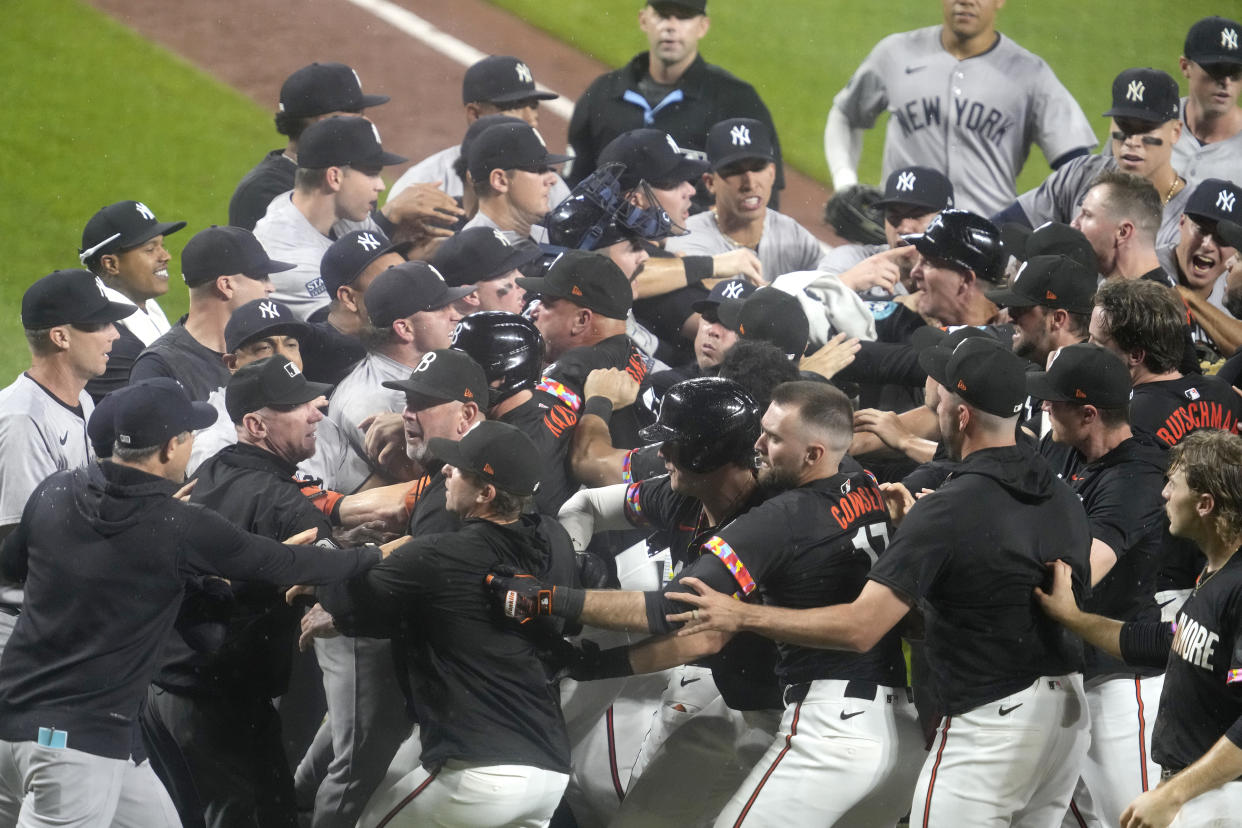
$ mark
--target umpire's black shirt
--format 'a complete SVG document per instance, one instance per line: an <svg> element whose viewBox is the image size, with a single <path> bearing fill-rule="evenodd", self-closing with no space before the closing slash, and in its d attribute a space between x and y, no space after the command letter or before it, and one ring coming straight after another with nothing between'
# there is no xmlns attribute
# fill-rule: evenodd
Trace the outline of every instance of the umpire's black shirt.
<svg viewBox="0 0 1242 828"><path fill-rule="evenodd" d="M1041 612L1034 599L1034 587L1047 584L1047 564L1059 558L1072 566L1076 592L1080 597L1087 591L1091 538L1084 509L1073 491L1053 474L1045 461L1027 447L1011 446L973 451L937 491L918 500L899 527L892 543L868 575L922 608L925 617L927 655L946 714L958 715L1027 687L1040 676L1080 672L1083 665L1081 642Z"/></svg>

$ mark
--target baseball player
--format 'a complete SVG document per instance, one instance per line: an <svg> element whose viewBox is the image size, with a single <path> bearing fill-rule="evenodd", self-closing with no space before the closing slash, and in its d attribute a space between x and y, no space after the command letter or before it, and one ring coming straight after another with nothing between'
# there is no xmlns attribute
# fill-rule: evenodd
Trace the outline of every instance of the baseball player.
<svg viewBox="0 0 1242 828"><path fill-rule="evenodd" d="M816 269L824 254L819 241L796 221L768 207L775 177L775 151L772 136L764 122L749 118L735 118L715 123L706 135L707 155L711 168L704 180L715 201L712 208L690 218L685 224L686 234L669 237L665 247L670 251L683 254L713 255L744 247L754 250L759 257L765 280L770 282L785 273Z"/></svg>
<svg viewBox="0 0 1242 828"><path fill-rule="evenodd" d="M1112 105L1103 115L1110 118L1111 153L1076 158L1058 168L1037 188L1023 194L992 218L999 224L1012 221L1035 227L1047 221L1070 222L1075 216L1088 191L1101 173L1115 169L1144 177L1155 188L1163 208L1163 218L1155 243L1161 245L1176 242L1178 222L1189 193L1184 175L1173 163L1173 147L1182 133L1176 81L1164 71L1148 68L1125 69L1113 80Z"/></svg>
<svg viewBox="0 0 1242 828"><path fill-rule="evenodd" d="M514 244L501 232L491 228L477 227L461 231L440 245L430 262L451 286L471 284L475 285L479 311L502 311L519 315L526 306L525 292L515 283L523 267L541 258L542 252L537 246L529 244Z"/></svg>
<svg viewBox="0 0 1242 828"><path fill-rule="evenodd" d="M391 100L388 96L363 93L358 75L352 68L338 63L313 63L291 74L282 85L275 120L276 131L288 138L286 146L271 151L241 179L229 203L229 224L252 231L263 216L273 198L294 188L298 157L298 147L302 133L313 123L335 114L361 114L364 109L380 105Z"/></svg>
<svg viewBox="0 0 1242 828"><path fill-rule="evenodd" d="M1153 599L1166 525L1159 493L1164 484L1165 451L1147 438L1134 438L1128 423L1130 373L1115 355L1093 344L1074 344L1059 350L1047 371L1027 374L1027 387L1032 396L1044 401L1053 439L1081 452L1085 465L1068 479L1083 501L1091 531L1091 596L1083 602L1086 610L1121 620L1157 620L1159 611ZM1081 782L1070 807L1078 825L1114 826L1128 802L1158 784L1159 768L1151 756L1152 727L1164 677L1158 669L1127 667L1096 647L1086 647L1084 677L1091 721L1091 737Z"/></svg>
<svg viewBox="0 0 1242 828"><path fill-rule="evenodd" d="M917 165L942 171L953 184L957 207L988 216L1009 204L1016 195L1015 180L1035 142L1055 169L1088 152L1097 142L1084 113L1044 60L995 31L995 16L1004 0L956 0L943 3L944 24L887 36L871 52L832 103L824 134L825 153L836 189L855 185L863 131L872 127L878 115L886 110L892 115L886 134L882 174L886 176L899 168Z"/></svg>
<svg viewBox="0 0 1242 828"><path fill-rule="evenodd" d="M999 229L985 218L962 210L943 210L927 227L924 233L905 237L918 251L919 257L911 273L916 290L918 312L945 325L984 325L995 321L999 309L986 296L986 290L1004 281L1006 256L1001 246Z"/></svg>
<svg viewBox="0 0 1242 828"><path fill-rule="evenodd" d="M1120 815L1121 828L1160 828L1231 824L1242 810L1242 734L1242 698L1239 694L1239 599L1242 589L1242 571L1236 553L1240 534L1242 441L1235 435L1209 429L1194 433L1170 452L1168 482L1162 492L1172 534L1196 543L1207 559L1192 594L1180 610L1175 624L1137 620L1124 622L1079 610L1064 565L1056 564L1051 590L1036 593L1045 611L1094 646L1135 666L1165 668L1165 679L1152 740L1153 757L1162 767L1160 784L1135 798Z"/></svg>
<svg viewBox="0 0 1242 828"><path fill-rule="evenodd" d="M1215 178L1238 180L1242 166L1242 107L1238 107L1238 96L1242 86L1242 23L1215 15L1199 20L1188 31L1179 65L1183 75L1188 80L1187 95L1181 99L1182 135L1174 146L1173 165L1191 181Z"/></svg>
<svg viewBox="0 0 1242 828"><path fill-rule="evenodd" d="M84 229L79 257L83 265L99 277L110 301L134 305L137 311L117 323L118 337L109 355L108 367L104 374L89 381L86 389L96 403L107 393L126 384L134 361L141 351L169 329L169 323L163 310L155 300L168 291L168 264L172 257L164 248L164 237L185 228L186 222L160 222L145 204L135 201L121 201L100 209L87 223Z"/></svg>
<svg viewBox="0 0 1242 828"><path fill-rule="evenodd" d="M850 604L800 610L738 602L697 582L695 592L678 598L696 609L673 617L686 625L683 635L702 629L757 631L786 643L866 652L918 603L927 602L925 642L943 717L914 792L911 819L919 825L1055 824L1066 812L1087 746L1088 718L1081 674L1081 645L1049 624L1028 596L1045 581L1047 564L1060 557L1071 565L1075 592L1082 591L1089 576L1090 537L1086 517L1076 495L1035 454L1013 442L1017 415L1025 398L1024 363L1003 346L977 336L962 342L952 351L929 349L920 359L944 389L937 408L946 445L963 462L946 485L910 505L891 544L872 567L860 595ZM988 781L986 795L980 793L980 775Z"/></svg>
<svg viewBox="0 0 1242 828"><path fill-rule="evenodd" d="M498 123L486 129L470 143L467 165L478 200L478 211L462 228L485 227L501 231L513 243L523 240L546 241L546 232L540 227L532 227L551 210L550 194L553 186L559 179L555 167L569 160L571 156L549 153L543 138L535 128L525 123Z"/></svg>

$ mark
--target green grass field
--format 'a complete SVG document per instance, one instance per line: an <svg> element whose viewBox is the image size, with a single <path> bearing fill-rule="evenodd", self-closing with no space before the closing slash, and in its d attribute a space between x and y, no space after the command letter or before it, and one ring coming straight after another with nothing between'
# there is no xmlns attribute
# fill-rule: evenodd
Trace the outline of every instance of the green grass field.
<svg viewBox="0 0 1242 828"><path fill-rule="evenodd" d="M42 0L37 3L7 3L5 49L0 50L0 111L7 115L0 133L0 177L5 195L0 201L0 227L4 228L6 264L0 286L0 385L6 384L29 363L19 318L20 297L31 281L55 269L80 266L76 256L85 222L101 206L127 197L145 201L161 220L187 220L189 228L168 237L173 279L170 293L160 301L171 319L184 313L188 295L178 267L180 251L197 227L227 223L226 205L238 178L273 142L269 115L246 98L77 0Z"/></svg>
<svg viewBox="0 0 1242 828"><path fill-rule="evenodd" d="M832 99L876 42L889 33L940 23L941 5L931 0L890 0L886 2L854 2L815 0L709 0L712 29L700 46L704 57L754 84L771 110L789 163L823 182L829 179L821 145L824 122ZM1000 30L1048 61L1102 134L1108 122L1096 116L1108 108L1111 80L1124 67L1153 65L1181 78L1177 64L1186 31L1197 18L1229 12L1218 2L1191 0L1175 4L1145 0L1125 4L1123 13L1110 20L1111 5L1070 0L1010 0L998 17ZM573 0L552 4L537 0L491 0L609 65L618 66L648 46L636 23L642 0ZM879 134L868 135L860 171L863 180L878 180L882 139ZM1036 149L1020 180L1020 190L1035 185L1048 173L1048 165Z"/></svg>

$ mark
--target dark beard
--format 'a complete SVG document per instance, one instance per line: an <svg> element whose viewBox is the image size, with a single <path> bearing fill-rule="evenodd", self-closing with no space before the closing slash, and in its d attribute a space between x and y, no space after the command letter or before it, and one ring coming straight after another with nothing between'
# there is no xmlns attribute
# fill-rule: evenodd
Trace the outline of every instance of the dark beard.
<svg viewBox="0 0 1242 828"><path fill-rule="evenodd" d="M766 469L762 468L758 471L757 480L760 490L767 495L772 495L798 487L798 481L796 475L770 467Z"/></svg>

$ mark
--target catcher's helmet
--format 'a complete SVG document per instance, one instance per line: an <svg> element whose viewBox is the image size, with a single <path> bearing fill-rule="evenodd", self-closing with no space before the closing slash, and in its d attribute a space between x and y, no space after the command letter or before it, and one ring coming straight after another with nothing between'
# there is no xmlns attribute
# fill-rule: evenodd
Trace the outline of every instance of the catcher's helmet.
<svg viewBox="0 0 1242 828"><path fill-rule="evenodd" d="M717 377L700 377L675 384L663 397L656 423L641 430L640 437L649 442L664 442L663 452L670 461L697 473L710 472L730 462L747 467L753 466L755 454L754 445L760 433L760 413L754 399L737 382Z"/></svg>
<svg viewBox="0 0 1242 828"><path fill-rule="evenodd" d="M969 211L950 209L942 211L929 225L924 233L902 237L912 244L926 257L946 262L953 266L972 271L979 278L992 282L999 282L1003 277L1006 258L1001 242L1000 230L990 221Z"/></svg>
<svg viewBox="0 0 1242 828"><path fill-rule="evenodd" d="M457 325L451 337L451 347L464 352L482 366L490 388L490 408L518 391L534 387L540 381L546 344L534 323L522 316L502 311L483 311L466 316Z"/></svg>

